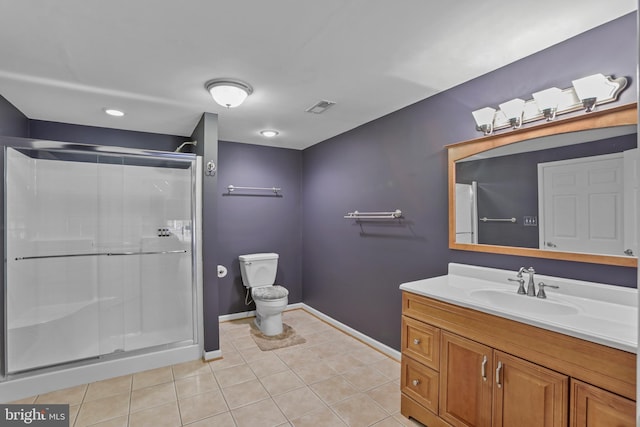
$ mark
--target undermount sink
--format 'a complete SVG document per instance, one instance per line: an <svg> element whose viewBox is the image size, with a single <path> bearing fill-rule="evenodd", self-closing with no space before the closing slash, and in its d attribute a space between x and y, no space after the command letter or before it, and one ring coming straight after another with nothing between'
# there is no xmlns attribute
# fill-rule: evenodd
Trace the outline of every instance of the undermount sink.
<svg viewBox="0 0 640 427"><path fill-rule="evenodd" d="M477 289L469 292L469 296L481 303L494 306L501 309L523 313L529 313L555 315L570 315L579 313L578 308L569 304L518 294L514 290L513 292L494 289Z"/></svg>

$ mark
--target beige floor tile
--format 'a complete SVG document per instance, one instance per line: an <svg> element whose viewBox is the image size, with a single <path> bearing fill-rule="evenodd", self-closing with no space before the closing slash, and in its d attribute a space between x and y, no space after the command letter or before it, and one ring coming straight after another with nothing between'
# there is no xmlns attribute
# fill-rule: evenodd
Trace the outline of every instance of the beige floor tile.
<svg viewBox="0 0 640 427"><path fill-rule="evenodd" d="M390 358L386 358L368 365L379 371L383 375L388 378L394 380L400 378L400 363L397 361Z"/></svg>
<svg viewBox="0 0 640 427"><path fill-rule="evenodd" d="M257 379L227 387L222 389L223 394L230 409L234 409L269 398L270 396L267 391Z"/></svg>
<svg viewBox="0 0 640 427"><path fill-rule="evenodd" d="M33 404L39 396L32 396L28 397L8 402L10 404ZM46 402L49 403L53 403L51 402Z"/></svg>
<svg viewBox="0 0 640 427"><path fill-rule="evenodd" d="M230 412L226 412L221 414L198 421L194 423L188 425L188 427L235 427L236 425Z"/></svg>
<svg viewBox="0 0 640 427"><path fill-rule="evenodd" d="M275 396L299 388L304 387L305 385L296 374L289 370L284 371L264 377L260 379L261 382L270 395Z"/></svg>
<svg viewBox="0 0 640 427"><path fill-rule="evenodd" d="M128 393L131 391L132 375L126 375L92 383L89 384L84 398L84 402L91 401L123 393Z"/></svg>
<svg viewBox="0 0 640 427"><path fill-rule="evenodd" d="M256 343L250 335L250 331L248 327L245 334L247 335L241 336L231 340L234 347L239 351L243 349L254 348L258 348Z"/></svg>
<svg viewBox="0 0 640 427"><path fill-rule="evenodd" d="M341 376L335 376L323 381L310 385L311 388L326 404L331 405L354 395L359 391Z"/></svg>
<svg viewBox="0 0 640 427"><path fill-rule="evenodd" d="M79 404L83 401L87 388L87 384L76 386L44 394L37 396L35 403L56 404L67 404L74 405Z"/></svg>
<svg viewBox="0 0 640 427"><path fill-rule="evenodd" d="M178 399L182 399L191 396L218 389L219 387L214 377L213 373L204 374L188 377L176 380L175 385Z"/></svg>
<svg viewBox="0 0 640 427"><path fill-rule="evenodd" d="M173 375L175 379L183 378L196 375L204 374L210 372L209 363L201 360L197 360L174 365L171 367L173 371Z"/></svg>
<svg viewBox="0 0 640 427"><path fill-rule="evenodd" d="M225 412L229 410L226 404L223 396L221 390L216 390L200 394L184 399L179 400L180 413L183 424L187 424Z"/></svg>
<svg viewBox="0 0 640 427"><path fill-rule="evenodd" d="M246 363L242 356L237 351L233 350L234 351L223 351L221 359L214 360L209 362L209 366L213 372L235 366L241 365Z"/></svg>
<svg viewBox="0 0 640 427"><path fill-rule="evenodd" d="M357 367L364 366L362 362L347 353L343 353L327 358L323 359L324 362L338 373L342 373Z"/></svg>
<svg viewBox="0 0 640 427"><path fill-rule="evenodd" d="M292 366L292 370L308 385L330 378L339 374L321 360L317 362L311 362Z"/></svg>
<svg viewBox="0 0 640 427"><path fill-rule="evenodd" d="M130 414L129 427L178 427L182 425L178 408L177 402L172 402L159 406L150 408Z"/></svg>
<svg viewBox="0 0 640 427"><path fill-rule="evenodd" d="M75 427L85 427L100 422L127 415L129 411L129 406L130 394L129 392L88 402L82 404L75 423Z"/></svg>
<svg viewBox="0 0 640 427"><path fill-rule="evenodd" d="M292 420L291 423L294 427L343 427L347 425L329 408L321 408L321 409L311 412L299 418Z"/></svg>
<svg viewBox="0 0 640 427"><path fill-rule="evenodd" d="M174 383L170 383L160 384L133 391L131 395L130 412L134 412L172 402L177 400Z"/></svg>
<svg viewBox="0 0 640 427"><path fill-rule="evenodd" d="M173 381L173 375L171 367L169 366L145 371L137 373L133 375L133 382L132 389L135 390L159 384L161 384Z"/></svg>
<svg viewBox="0 0 640 427"><path fill-rule="evenodd" d="M390 415L394 414L400 411L400 388L397 384L390 382L366 392L366 394L378 403Z"/></svg>
<svg viewBox="0 0 640 427"><path fill-rule="evenodd" d="M288 422L286 418L272 399L267 399L262 401L236 409L231 411L237 427L275 427Z"/></svg>
<svg viewBox="0 0 640 427"><path fill-rule="evenodd" d="M389 417L373 425L372 427L400 427L404 425L402 424L392 417Z"/></svg>
<svg viewBox="0 0 640 427"><path fill-rule="evenodd" d="M365 364L369 364L377 362L384 359L388 357L384 354L367 346L363 345L364 348L355 351L351 351L351 355Z"/></svg>
<svg viewBox="0 0 640 427"><path fill-rule="evenodd" d="M226 387L257 378L248 365L244 364L228 368L223 370L215 371L215 376L217 380L221 387Z"/></svg>
<svg viewBox="0 0 640 427"><path fill-rule="evenodd" d="M273 399L288 419L295 419L315 410L325 407L325 405L319 397L309 388L305 387L305 388L298 389L273 397Z"/></svg>
<svg viewBox="0 0 640 427"><path fill-rule="evenodd" d="M369 366L363 366L348 371L342 374L344 378L360 391L366 391L386 383L390 380L384 376L375 369Z"/></svg>
<svg viewBox="0 0 640 427"><path fill-rule="evenodd" d="M296 347L284 348L285 349L274 350L274 353L286 364L290 367L296 366L297 365L315 362L319 362L321 360L312 352L303 347L297 346Z"/></svg>
<svg viewBox="0 0 640 427"><path fill-rule="evenodd" d="M238 351L247 363L251 363L253 360L258 359L263 356L265 352L256 346L254 347L239 349L238 350Z"/></svg>
<svg viewBox="0 0 640 427"><path fill-rule="evenodd" d="M252 370L258 378L260 378L276 373L288 370L288 366L277 356L271 352L267 352L260 357L253 360L249 365Z"/></svg>
<svg viewBox="0 0 640 427"><path fill-rule="evenodd" d="M77 417L80 407L79 403L78 405L70 405L69 412L69 426L73 426Z"/></svg>
<svg viewBox="0 0 640 427"><path fill-rule="evenodd" d="M129 418L128 416L123 416L115 418L109 420L94 424L89 427L126 427L128 426ZM72 425L74 424L69 424Z"/></svg>
<svg viewBox="0 0 640 427"><path fill-rule="evenodd" d="M381 408L370 398L363 394L359 394L331 406L341 419L347 423L351 427L362 427L371 425L388 417L388 414Z"/></svg>
<svg viewBox="0 0 640 427"><path fill-rule="evenodd" d="M344 353L344 349L340 346L333 342L329 342L316 345L308 348L311 351L319 358L324 359L337 356Z"/></svg>

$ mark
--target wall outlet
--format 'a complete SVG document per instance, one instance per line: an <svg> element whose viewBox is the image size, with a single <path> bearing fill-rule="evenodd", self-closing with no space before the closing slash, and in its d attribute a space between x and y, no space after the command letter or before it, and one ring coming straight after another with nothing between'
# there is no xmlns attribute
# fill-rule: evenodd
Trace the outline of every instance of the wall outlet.
<svg viewBox="0 0 640 427"><path fill-rule="evenodd" d="M523 218L523 222L524 226L536 226L538 225L537 216L524 216Z"/></svg>

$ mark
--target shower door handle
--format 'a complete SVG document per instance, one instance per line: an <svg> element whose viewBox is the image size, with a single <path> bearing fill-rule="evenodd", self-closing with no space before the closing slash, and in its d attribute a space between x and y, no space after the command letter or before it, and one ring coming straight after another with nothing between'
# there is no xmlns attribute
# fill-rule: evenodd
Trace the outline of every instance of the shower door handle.
<svg viewBox="0 0 640 427"><path fill-rule="evenodd" d="M79 257L98 256L117 256L140 255L169 254L178 253L187 253L187 250L175 250L171 251L159 251L137 252L115 252L93 253L68 254L52 255L27 256L23 257L16 257L15 261L24 260L56 258Z"/></svg>

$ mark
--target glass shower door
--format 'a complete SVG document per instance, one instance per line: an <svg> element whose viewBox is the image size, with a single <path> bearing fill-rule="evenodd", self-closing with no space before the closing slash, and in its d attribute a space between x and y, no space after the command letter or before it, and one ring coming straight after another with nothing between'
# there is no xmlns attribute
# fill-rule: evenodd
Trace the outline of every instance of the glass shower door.
<svg viewBox="0 0 640 427"><path fill-rule="evenodd" d="M16 372L114 353L164 345L195 342L195 298L192 225L195 170L193 159L97 153L19 149L8 148L6 154L6 236L7 258L6 288L7 338L6 363L8 373Z"/></svg>
<svg viewBox="0 0 640 427"><path fill-rule="evenodd" d="M20 151L8 148L6 154L6 252L7 256L6 287L6 315L7 369L9 373L97 356L99 352L99 313L97 309L99 294L96 272L97 258L90 255L96 251L95 234L97 227L97 164L93 162L66 162L39 156L29 151Z"/></svg>

